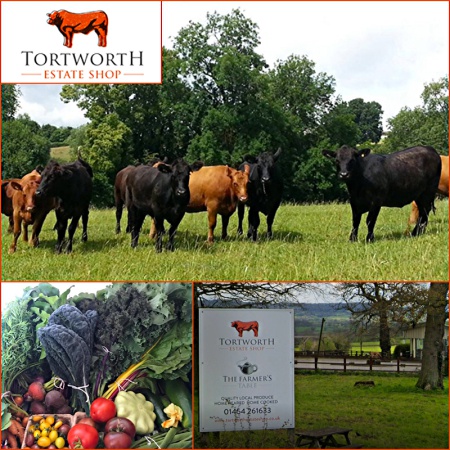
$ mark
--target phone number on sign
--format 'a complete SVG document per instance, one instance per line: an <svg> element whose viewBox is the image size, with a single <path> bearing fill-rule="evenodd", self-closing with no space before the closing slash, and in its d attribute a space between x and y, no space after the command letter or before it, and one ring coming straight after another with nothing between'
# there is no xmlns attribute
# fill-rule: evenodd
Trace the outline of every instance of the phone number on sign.
<svg viewBox="0 0 450 450"><path fill-rule="evenodd" d="M264 407L256 408L247 407L243 408L228 408L223 410L224 415L237 415L244 414L248 415L257 414L270 414L271 412L271 408L269 407Z"/></svg>

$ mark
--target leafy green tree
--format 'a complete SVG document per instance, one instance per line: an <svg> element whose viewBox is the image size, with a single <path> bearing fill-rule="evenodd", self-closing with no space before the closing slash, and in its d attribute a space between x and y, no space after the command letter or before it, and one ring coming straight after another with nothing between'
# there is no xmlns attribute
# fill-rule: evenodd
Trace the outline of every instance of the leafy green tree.
<svg viewBox="0 0 450 450"><path fill-rule="evenodd" d="M10 178L15 177L20 178L31 171L38 165L44 165L48 162L50 155L50 148L49 141L39 134L39 125L27 116L22 116L15 120L9 120L3 123L2 132L2 178Z"/></svg>
<svg viewBox="0 0 450 450"><path fill-rule="evenodd" d="M375 101L367 102L360 98L356 98L348 102L348 109L350 113L354 114L356 123L360 131L360 137L357 144L359 144L367 141L375 143L379 142L381 138L383 130L382 123L382 119L383 111L381 105Z"/></svg>
<svg viewBox="0 0 450 450"><path fill-rule="evenodd" d="M421 95L423 104L412 109L407 107L402 108L400 112L395 116L388 119L389 132L387 137L383 142L383 149L387 152L392 152L416 145L432 145L440 154L448 154L448 75L435 82L426 84Z"/></svg>
<svg viewBox="0 0 450 450"><path fill-rule="evenodd" d="M16 114L19 107L19 98L21 94L20 88L16 85L8 84L2 84L2 122L13 120Z"/></svg>

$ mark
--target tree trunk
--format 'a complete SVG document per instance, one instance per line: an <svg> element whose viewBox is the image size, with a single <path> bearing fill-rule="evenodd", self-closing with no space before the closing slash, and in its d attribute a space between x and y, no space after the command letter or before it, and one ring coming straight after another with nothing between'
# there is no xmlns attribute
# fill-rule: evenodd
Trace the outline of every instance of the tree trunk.
<svg viewBox="0 0 450 450"><path fill-rule="evenodd" d="M380 344L381 352L383 357L389 357L391 352L390 330L389 328L388 315L386 309L383 308L380 312L379 318Z"/></svg>
<svg viewBox="0 0 450 450"><path fill-rule="evenodd" d="M416 387L426 390L443 389L443 346L443 340L446 320L448 316L446 312L448 287L448 283L430 283L424 343L422 357L422 367Z"/></svg>

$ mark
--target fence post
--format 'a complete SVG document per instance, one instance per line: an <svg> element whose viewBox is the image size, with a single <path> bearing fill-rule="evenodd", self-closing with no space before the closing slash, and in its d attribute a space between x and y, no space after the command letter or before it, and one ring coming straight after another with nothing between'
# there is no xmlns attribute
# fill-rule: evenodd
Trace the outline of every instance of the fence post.
<svg viewBox="0 0 450 450"><path fill-rule="evenodd" d="M344 371L345 373L347 368L346 365L346 355L344 355Z"/></svg>
<svg viewBox="0 0 450 450"><path fill-rule="evenodd" d="M397 357L397 373L400 373L400 357Z"/></svg>
<svg viewBox="0 0 450 450"><path fill-rule="evenodd" d="M370 370L371 372L373 368L373 360L371 355L369 358L369 362Z"/></svg>
<svg viewBox="0 0 450 450"><path fill-rule="evenodd" d="M318 358L316 355L314 359L315 361L315 370L317 373L318 369Z"/></svg>

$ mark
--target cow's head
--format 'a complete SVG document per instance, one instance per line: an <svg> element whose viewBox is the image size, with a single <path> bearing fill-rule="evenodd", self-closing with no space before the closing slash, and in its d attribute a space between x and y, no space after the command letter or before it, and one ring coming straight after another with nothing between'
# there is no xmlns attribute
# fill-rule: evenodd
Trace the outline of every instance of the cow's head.
<svg viewBox="0 0 450 450"><path fill-rule="evenodd" d="M256 162L258 173L259 178L264 187L270 183L273 177L275 171L276 163L281 153L281 149L280 147L274 155L270 152L263 152L256 158Z"/></svg>
<svg viewBox="0 0 450 450"><path fill-rule="evenodd" d="M10 183L10 187L19 193L15 195L21 195L22 199L20 203L21 205L21 213L32 214L36 206L36 200L35 195L40 183L40 176L36 177L30 177L27 181L19 183L20 182L12 181Z"/></svg>
<svg viewBox="0 0 450 450"><path fill-rule="evenodd" d="M53 197L57 196L59 189L64 188L64 183L73 176L73 172L69 169L65 167L54 161L50 161L46 166L42 172L40 185L36 193L36 197Z"/></svg>
<svg viewBox="0 0 450 450"><path fill-rule="evenodd" d="M234 195L239 201L243 203L247 202L248 198L247 186L249 181L249 166L246 166L244 172L233 169L229 167L227 169L228 171L228 175L231 179L231 185Z"/></svg>
<svg viewBox="0 0 450 450"><path fill-rule="evenodd" d="M171 183L172 189L174 193L177 197L189 199L190 192L189 191L189 180L191 172L201 167L204 163L196 163L192 166L182 159L183 158L178 158L170 165L163 163L159 163L157 167L161 172L171 173Z"/></svg>
<svg viewBox="0 0 450 450"><path fill-rule="evenodd" d="M354 174L359 162L360 158L364 158L370 153L370 149L363 149L359 151L351 147L345 145L336 151L324 150L323 149L322 154L326 157L334 160L337 168L339 178L344 181L351 179Z"/></svg>
<svg viewBox="0 0 450 450"><path fill-rule="evenodd" d="M60 16L59 11L54 11L50 13L47 13L48 18L47 23L51 25L56 25L56 26L60 25L62 21Z"/></svg>

